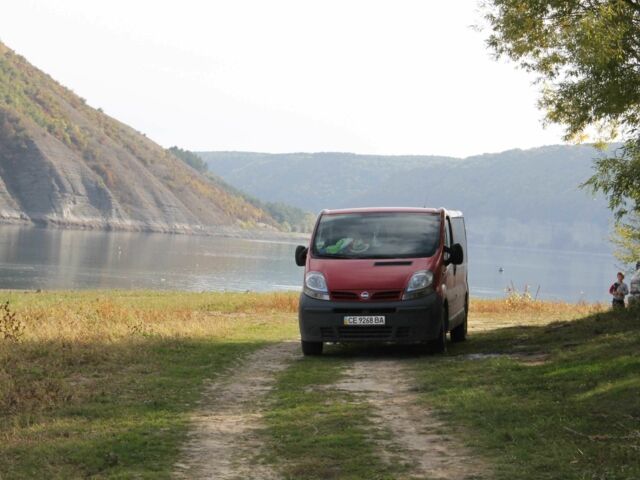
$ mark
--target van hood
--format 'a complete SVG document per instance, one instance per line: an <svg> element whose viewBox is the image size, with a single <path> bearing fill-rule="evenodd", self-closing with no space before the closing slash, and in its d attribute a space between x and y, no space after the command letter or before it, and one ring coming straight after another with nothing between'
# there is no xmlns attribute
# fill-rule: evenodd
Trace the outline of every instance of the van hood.
<svg viewBox="0 0 640 480"><path fill-rule="evenodd" d="M433 270L437 263L435 257L423 258L391 259L330 259L309 257L308 271L317 271L322 273L326 280L329 291L361 291L404 290L410 278L416 271L425 270Z"/></svg>

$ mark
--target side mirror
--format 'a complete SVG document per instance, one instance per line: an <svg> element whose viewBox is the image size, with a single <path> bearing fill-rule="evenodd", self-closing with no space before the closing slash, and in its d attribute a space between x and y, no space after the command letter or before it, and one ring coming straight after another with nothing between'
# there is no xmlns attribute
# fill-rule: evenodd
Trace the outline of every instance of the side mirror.
<svg viewBox="0 0 640 480"><path fill-rule="evenodd" d="M295 252L295 259L297 266L303 266L306 264L306 260L308 251L308 248L304 246L297 246Z"/></svg>
<svg viewBox="0 0 640 480"><path fill-rule="evenodd" d="M449 262L454 265L461 265L464 261L464 253L461 244L457 243L452 245L450 249L449 255Z"/></svg>

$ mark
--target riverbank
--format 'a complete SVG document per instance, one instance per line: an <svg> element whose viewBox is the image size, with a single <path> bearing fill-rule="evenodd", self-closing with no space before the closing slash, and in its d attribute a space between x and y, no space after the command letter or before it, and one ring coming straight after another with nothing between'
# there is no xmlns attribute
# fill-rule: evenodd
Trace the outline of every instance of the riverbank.
<svg viewBox="0 0 640 480"><path fill-rule="evenodd" d="M279 230L266 224L242 227L225 225L214 227L183 225L167 226L141 223L105 224L98 222L64 222L60 221L40 222L31 221L25 218L9 218L0 216L0 226L74 231L137 233L149 233L175 235L184 235L247 239L254 240L284 240L308 242L311 233L289 232Z"/></svg>
<svg viewBox="0 0 640 480"><path fill-rule="evenodd" d="M406 478L406 464L378 457L376 442L389 440L390 432L374 434L368 407L354 400L360 397L338 385L341 379L353 374L354 363L370 357L402 365L416 407L433 413L453 431L463 431L464 448L481 459L495 478L561 478L636 478L640 472L638 459L640 406L637 351L640 346L640 322L632 312L612 312L603 306L511 300L473 300L471 306L469 342L451 345L445 357L421 357L391 348L331 347L321 359L303 359L298 352L275 378L273 389L266 400L261 440L263 459L275 471L300 478L357 478L381 468L389 478ZM138 291L0 292L0 302L10 302L0 313L0 478L168 478L176 468L196 410L211 383L233 377L243 360L267 346L297 339L297 294L187 293ZM353 442L362 459L340 454L331 463L324 460ZM309 435L299 435L301 424Z"/></svg>

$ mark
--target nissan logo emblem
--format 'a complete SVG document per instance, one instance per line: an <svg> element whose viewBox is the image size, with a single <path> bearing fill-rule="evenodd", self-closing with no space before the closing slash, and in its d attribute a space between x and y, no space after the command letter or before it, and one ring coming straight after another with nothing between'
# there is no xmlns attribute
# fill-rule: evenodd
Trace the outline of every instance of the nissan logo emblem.
<svg viewBox="0 0 640 480"><path fill-rule="evenodd" d="M364 292L361 293L360 296L363 300L365 300L369 299L369 292L364 291Z"/></svg>

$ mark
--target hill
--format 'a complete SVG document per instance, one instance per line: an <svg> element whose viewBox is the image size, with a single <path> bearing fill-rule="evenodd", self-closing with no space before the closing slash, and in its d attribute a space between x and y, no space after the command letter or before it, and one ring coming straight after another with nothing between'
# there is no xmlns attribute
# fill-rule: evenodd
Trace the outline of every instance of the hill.
<svg viewBox="0 0 640 480"><path fill-rule="evenodd" d="M307 211L281 202L264 202L239 190L231 186L225 182L218 176L209 171L207 163L197 154L188 150L184 150L174 146L169 149L170 152L179 158L205 176L211 181L220 186L230 193L241 197L246 201L259 209L266 211L273 219L277 221L282 231L308 233L312 230L315 222L315 216Z"/></svg>
<svg viewBox="0 0 640 480"><path fill-rule="evenodd" d="M213 233L234 232L242 228L257 227L273 230L278 224L266 211L253 205L218 179L207 178L134 129L87 105L85 101L0 43L0 221L76 227L189 233L194 232Z"/></svg>
<svg viewBox="0 0 640 480"><path fill-rule="evenodd" d="M611 216L603 197L594 198L588 191L578 188L591 174L592 159L601 154L590 145L575 146L551 146L525 150L513 150L464 158L425 156L381 156L344 153L311 153L273 154L234 152L201 152L200 156L208 163L209 169L234 186L265 201L280 201L315 212L325 208L390 205L415 206L443 206L463 210L466 214L470 238L476 244L597 251L609 250L609 228Z"/></svg>

